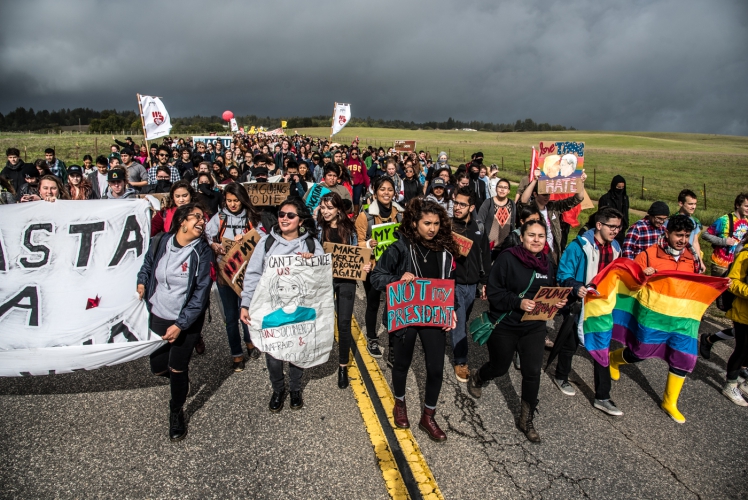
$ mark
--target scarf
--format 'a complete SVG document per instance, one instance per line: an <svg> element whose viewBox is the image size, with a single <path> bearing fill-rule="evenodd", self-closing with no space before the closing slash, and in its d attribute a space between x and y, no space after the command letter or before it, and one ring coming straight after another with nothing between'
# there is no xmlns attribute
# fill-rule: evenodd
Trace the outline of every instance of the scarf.
<svg viewBox="0 0 748 500"><path fill-rule="evenodd" d="M548 256L542 252L537 255L533 254L523 246L518 246L509 248L508 251L521 262L523 266L529 269L533 269L543 274L548 273L549 267Z"/></svg>

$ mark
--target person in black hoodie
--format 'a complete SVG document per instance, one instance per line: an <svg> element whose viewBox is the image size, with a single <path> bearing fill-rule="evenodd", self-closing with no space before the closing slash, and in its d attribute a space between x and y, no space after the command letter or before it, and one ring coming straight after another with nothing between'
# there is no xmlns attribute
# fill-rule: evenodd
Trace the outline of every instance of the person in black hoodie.
<svg viewBox="0 0 748 500"><path fill-rule="evenodd" d="M23 167L26 164L20 158L20 151L16 148L8 148L6 151L7 161L6 165L0 173L0 176L4 177L10 181L16 193L20 191L21 187L25 184L25 177L22 171Z"/></svg>
<svg viewBox="0 0 748 500"><path fill-rule="evenodd" d="M556 271L551 258L543 252L546 243L546 225L541 221L533 220L524 223L520 230L522 245L508 249L500 254L491 269L487 289L487 296L489 303L489 317L495 326L487 342L490 360L480 368L471 371L467 391L475 398L481 398L482 389L491 379L505 375L511 363L514 352L518 350L521 358L522 388L521 414L518 425L530 442L540 442L540 437L534 427L533 418L538 402L541 369L544 355L546 324L545 320L522 321L523 315L535 308L534 297L541 287L556 287ZM566 299L556 304L559 309L566 305Z"/></svg>
<svg viewBox="0 0 748 500"><path fill-rule="evenodd" d="M400 281L411 283L418 278L454 279L453 257L457 252L457 247L452 237L450 223L445 210L438 203L418 198L412 200L403 217L397 240L385 250L371 274L371 284L381 292L385 292L388 284ZM405 399L407 374L411 364L417 336L420 338L424 353L427 374L424 407L419 426L433 441L444 441L447 437L434 420L435 410L443 380L445 344L444 332L456 327L456 315L453 311L452 325L443 329L423 326L407 327L394 331L394 362L392 370L392 381L395 404L393 411L395 425L399 428L409 428ZM387 323L387 309L386 304L382 322ZM459 307L458 297L455 295L455 309Z"/></svg>
<svg viewBox="0 0 748 500"><path fill-rule="evenodd" d="M480 285L480 297L485 298L485 287L491 265L489 242L482 223L477 222L475 215L475 195L469 187L463 187L456 190L454 202L454 216L452 220L452 230L459 235L469 239L472 243L467 256L456 255L456 275L455 297L459 299L460 307L455 309L457 316L457 327L451 331L451 337L455 377L461 382L466 383L470 374L467 362L468 356L467 321L470 316L476 295L476 288Z"/></svg>
<svg viewBox="0 0 748 500"><path fill-rule="evenodd" d="M609 191L600 197L598 204L598 211L605 207L612 207L619 211L623 216L621 223L621 229L615 239L622 245L623 245L627 230L629 226L629 198L626 191L626 181L621 175L617 175L612 179Z"/></svg>
<svg viewBox="0 0 748 500"><path fill-rule="evenodd" d="M470 181L470 186L476 197L476 203L475 201L476 210L480 210L481 207L486 198L487 189L486 184L480 177L480 168L482 167L483 157L483 152L478 152L473 155L472 161L466 166Z"/></svg>
<svg viewBox="0 0 748 500"><path fill-rule="evenodd" d="M174 215L169 233L162 233L151 239L150 246L137 277L137 292L141 300L145 299L150 314L148 327L167 342L150 355L151 372L155 375L169 378L171 389L169 436L172 441L182 440L188 434L183 409L189 390L188 366L194 346L200 335L206 310L209 304L209 297L212 281L210 276L213 253L203 234L205 226L205 214L197 204L189 203L178 208Z"/></svg>
<svg viewBox="0 0 748 500"><path fill-rule="evenodd" d="M415 169L411 160L406 160L404 170L405 176L403 180L403 185L404 197L403 204L407 207L408 202L414 198L422 194L422 188L415 171Z"/></svg>
<svg viewBox="0 0 748 500"><path fill-rule="evenodd" d="M192 158L192 153L191 148L185 147L180 150L180 159L176 161L173 167L178 169L179 174L181 179L186 179L190 182L194 176L195 169L194 168Z"/></svg>

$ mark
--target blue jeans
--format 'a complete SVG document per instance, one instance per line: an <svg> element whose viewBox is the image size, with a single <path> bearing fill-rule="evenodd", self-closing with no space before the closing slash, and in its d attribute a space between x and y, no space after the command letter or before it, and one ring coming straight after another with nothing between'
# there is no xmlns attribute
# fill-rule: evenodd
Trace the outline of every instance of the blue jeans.
<svg viewBox="0 0 748 500"><path fill-rule="evenodd" d="M451 330L451 338L453 351L454 365L467 364L468 347L467 334L467 322L471 313L476 291L476 284L469 285L455 284L455 301L459 303L459 308L456 309L457 321L456 329Z"/></svg>
<svg viewBox="0 0 748 500"><path fill-rule="evenodd" d="M241 339L239 332L239 322L241 303L241 299L230 286L218 284L218 289L225 315L227 336L232 357L239 357L243 356L243 349ZM247 325L242 323L244 342L249 344L251 341Z"/></svg>

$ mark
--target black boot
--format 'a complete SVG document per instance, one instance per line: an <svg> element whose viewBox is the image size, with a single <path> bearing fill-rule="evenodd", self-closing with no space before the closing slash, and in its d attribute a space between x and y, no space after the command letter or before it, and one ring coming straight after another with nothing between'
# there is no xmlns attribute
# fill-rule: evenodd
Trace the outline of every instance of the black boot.
<svg viewBox="0 0 748 500"><path fill-rule="evenodd" d="M302 391L290 391L290 408L293 410L297 410L302 409L304 405L302 395Z"/></svg>
<svg viewBox="0 0 748 500"><path fill-rule="evenodd" d="M348 371L347 366L340 366L338 373L338 386L340 389L344 389L348 387L349 383L348 376Z"/></svg>
<svg viewBox="0 0 748 500"><path fill-rule="evenodd" d="M477 369L471 370L467 385L467 388L470 395L477 399L482 396L482 387L485 383L480 379L479 370Z"/></svg>
<svg viewBox="0 0 748 500"><path fill-rule="evenodd" d="M274 391L271 397L269 405L269 410L272 412L277 413L281 411L283 407L284 403L285 396L286 394L284 389L283 391L279 392Z"/></svg>
<svg viewBox="0 0 748 500"><path fill-rule="evenodd" d="M524 433L530 442L537 443L541 441L540 437L533 423L534 413L536 412L537 402L532 406L526 401L522 400L521 415L518 424L519 429Z"/></svg>
<svg viewBox="0 0 748 500"><path fill-rule="evenodd" d="M185 421L184 413L182 407L177 410L170 410L170 416L169 437L171 441L179 441L185 438L187 434L187 427Z"/></svg>

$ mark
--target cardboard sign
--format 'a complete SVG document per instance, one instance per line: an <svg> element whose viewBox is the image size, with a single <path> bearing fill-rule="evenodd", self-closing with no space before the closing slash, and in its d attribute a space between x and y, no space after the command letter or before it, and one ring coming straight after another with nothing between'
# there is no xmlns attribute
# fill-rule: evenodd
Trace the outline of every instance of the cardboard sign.
<svg viewBox="0 0 748 500"><path fill-rule="evenodd" d="M332 191L324 185L320 183L314 185L308 192L305 198L305 202L308 208L312 211L318 206L322 197L323 196Z"/></svg>
<svg viewBox="0 0 748 500"><path fill-rule="evenodd" d="M224 279L238 295L241 295L243 288L243 280L247 264L256 246L261 238L260 233L253 229L244 235L241 241L231 247L231 248L219 263L219 271Z"/></svg>
<svg viewBox="0 0 748 500"><path fill-rule="evenodd" d="M416 141L396 140L398 141L394 141L394 148L396 152L406 152L408 153L416 151Z"/></svg>
<svg viewBox="0 0 748 500"><path fill-rule="evenodd" d="M228 238L222 238L221 243L221 245L225 252L225 254L228 254L231 249L236 245L240 243L239 242L235 240Z"/></svg>
<svg viewBox="0 0 748 500"><path fill-rule="evenodd" d="M539 166L541 172L538 181L538 192L550 194L561 193L575 193L583 191L584 185L581 179L584 161L584 142L557 141L559 142L541 142L538 150Z"/></svg>
<svg viewBox="0 0 748 500"><path fill-rule="evenodd" d="M460 255L463 256L468 256L474 242L471 239L458 234L459 233L452 232L452 236L455 242L457 243Z"/></svg>
<svg viewBox="0 0 748 500"><path fill-rule="evenodd" d="M151 205L152 210L156 211L168 208L170 198L169 193L153 193L149 194L140 194L136 196L141 199L146 199Z"/></svg>
<svg viewBox="0 0 748 500"><path fill-rule="evenodd" d="M326 254L332 254L332 261L333 277L365 281L367 274L362 268L370 262L372 250L368 248L327 242L322 245Z"/></svg>
<svg viewBox="0 0 748 500"><path fill-rule="evenodd" d="M251 201L254 206L275 206L279 205L289 197L290 191L290 183L285 183L256 182L254 183L245 183L243 184L247 191Z"/></svg>
<svg viewBox="0 0 748 500"><path fill-rule="evenodd" d="M399 281L388 285L386 289L387 313L387 323L388 333L407 327L420 326L439 327L451 326L454 308L454 281L423 278L417 278L410 283Z"/></svg>
<svg viewBox="0 0 748 500"><path fill-rule="evenodd" d="M541 287L533 299L535 303L535 308L531 311L524 314L521 321L534 321L539 320L546 321L552 319L558 311L555 305L568 297L572 289L571 287Z"/></svg>
<svg viewBox="0 0 748 500"><path fill-rule="evenodd" d="M376 261L378 260L387 248L396 241L394 234L399 227L401 223L385 223L383 224L373 225L372 228L371 239L374 239L378 244L373 250L373 255Z"/></svg>

